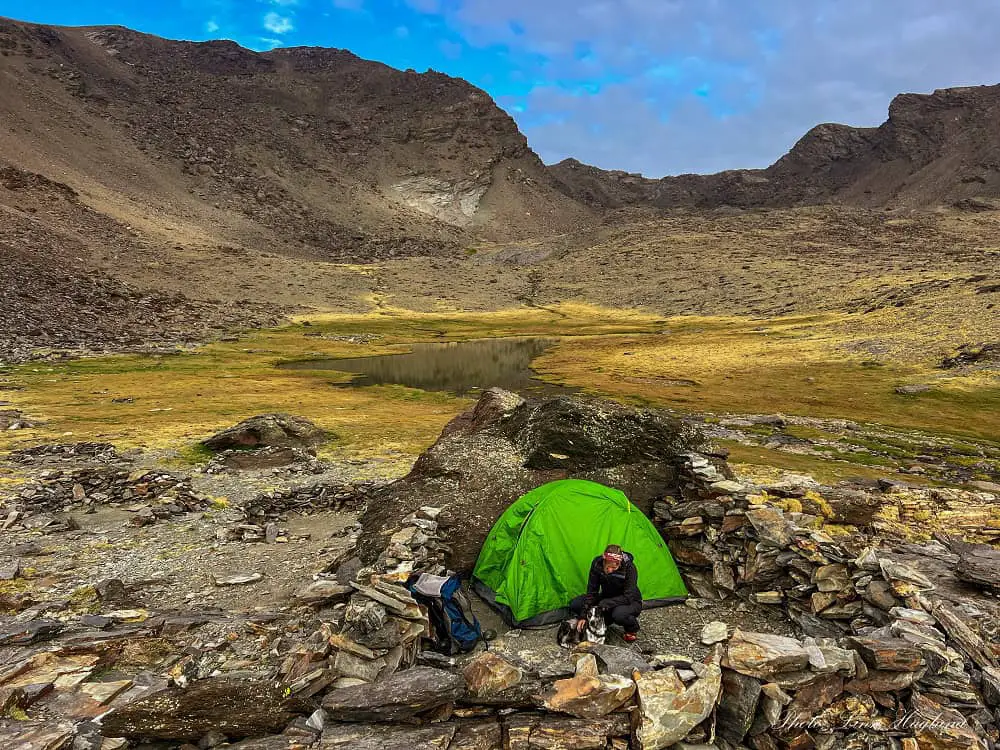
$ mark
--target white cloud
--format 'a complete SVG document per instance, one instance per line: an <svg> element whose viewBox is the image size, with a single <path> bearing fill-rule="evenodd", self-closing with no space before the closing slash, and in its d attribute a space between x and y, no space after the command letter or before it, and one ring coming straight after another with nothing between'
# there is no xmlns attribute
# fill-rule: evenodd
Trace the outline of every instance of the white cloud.
<svg viewBox="0 0 1000 750"><path fill-rule="evenodd" d="M282 45L283 44L282 40L271 38L262 37L258 38L262 48L268 50L273 49Z"/></svg>
<svg viewBox="0 0 1000 750"><path fill-rule="evenodd" d="M470 46L504 45L512 64L536 85L501 97L509 111L525 110L516 116L533 147L548 161L571 155L604 167L658 174L765 166L780 156L814 124L833 121L862 126L879 125L886 117L889 102L897 93L1000 81L995 29L1000 25L1000 5L994 0L974 0L945 4L937 0L770 0L761 4L740 0L544 0L452 0L404 0L413 8L439 11L449 26Z"/></svg>
<svg viewBox="0 0 1000 750"><path fill-rule="evenodd" d="M286 16L282 16L276 12L272 11L265 15L263 21L264 28L273 33L278 35L285 34L291 31L295 28L291 18Z"/></svg>
<svg viewBox="0 0 1000 750"><path fill-rule="evenodd" d="M209 34L214 34L220 30L220 26L214 19L206 22L204 26L205 32Z"/></svg>

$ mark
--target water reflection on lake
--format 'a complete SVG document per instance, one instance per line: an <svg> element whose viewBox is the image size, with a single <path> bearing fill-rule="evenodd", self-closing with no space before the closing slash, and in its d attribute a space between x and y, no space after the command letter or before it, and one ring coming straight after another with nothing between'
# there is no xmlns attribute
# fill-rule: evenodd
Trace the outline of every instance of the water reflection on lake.
<svg viewBox="0 0 1000 750"><path fill-rule="evenodd" d="M462 395L496 386L525 395L550 395L570 393L576 389L546 383L535 378L529 363L558 341L555 338L502 338L431 344L421 343L413 344L411 353L342 359L317 360L286 363L282 367L293 369L324 369L357 374L346 386L363 386L397 384L429 391L447 391Z"/></svg>

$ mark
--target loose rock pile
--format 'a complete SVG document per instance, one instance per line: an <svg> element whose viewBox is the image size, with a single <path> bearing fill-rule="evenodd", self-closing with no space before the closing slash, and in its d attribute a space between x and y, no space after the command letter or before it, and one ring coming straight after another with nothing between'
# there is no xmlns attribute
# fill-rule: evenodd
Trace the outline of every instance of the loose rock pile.
<svg viewBox="0 0 1000 750"><path fill-rule="evenodd" d="M282 666L282 677L291 687L292 693L312 695L327 687L349 687L387 677L399 669L413 665L418 654L421 637L431 635L427 617L402 584L414 570L439 574L446 572L443 563L446 548L438 534L438 508L426 507L402 520L401 528L392 535L389 546L374 565L359 568L360 561L345 561L338 572L338 579L347 581L346 585L330 578L320 578L296 593L296 600L317 607L335 606L329 622L325 623L305 647L289 657Z"/></svg>
<svg viewBox="0 0 1000 750"><path fill-rule="evenodd" d="M113 445L109 443L87 442L65 444L45 444L29 448L12 451L8 454L7 459L11 463L23 465L48 465L64 463L78 463L83 460L90 463L113 464L127 463L127 459L119 454Z"/></svg>
<svg viewBox="0 0 1000 750"><path fill-rule="evenodd" d="M719 707L729 702L740 708L744 720L738 733L729 724L724 737L737 744L748 734L753 748L790 747L879 747L887 734L920 741L919 747L977 747L988 737L997 740L1000 699L994 684L1000 649L982 633L992 633L989 609L971 601L952 602L935 593L935 585L919 571L869 547L855 552L823 532L817 516L760 504L761 496L724 477L708 457L689 453L681 469L683 501L657 504L655 512L677 561L696 569L687 577L693 589L705 597L735 595L768 605L781 606L808 637L803 640L735 633L722 664L745 677L774 682L784 695L769 687L768 700L779 700L781 708L765 702L755 714L761 687L731 676Z"/></svg>
<svg viewBox="0 0 1000 750"><path fill-rule="evenodd" d="M189 477L168 472L156 471L133 471L116 465L67 469L52 468L41 471L39 481L32 482L15 494L5 497L0 495L0 508L8 512L2 528L19 525L31 528L52 530L65 527L54 514L77 509L87 509L99 505L126 505L137 513L131 520L136 525L145 526L159 519L207 508L210 500L194 492Z"/></svg>
<svg viewBox="0 0 1000 750"><path fill-rule="evenodd" d="M204 469L205 474L219 474L231 471L271 469L279 469L287 473L318 474L325 470L324 464L313 454L301 449L283 446L248 450L227 450L220 453L212 459Z"/></svg>
<svg viewBox="0 0 1000 750"><path fill-rule="evenodd" d="M324 510L340 511L345 510L360 510L364 508L373 489L378 486L375 482L366 482L347 484L321 482L316 484L288 488L261 493L244 503L241 509L246 519L259 523L281 519L291 512L308 512Z"/></svg>

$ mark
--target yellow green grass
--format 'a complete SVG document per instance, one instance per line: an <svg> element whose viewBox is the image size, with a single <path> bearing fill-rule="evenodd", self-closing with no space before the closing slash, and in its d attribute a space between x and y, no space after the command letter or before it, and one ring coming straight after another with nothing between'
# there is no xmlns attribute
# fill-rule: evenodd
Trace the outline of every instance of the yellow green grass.
<svg viewBox="0 0 1000 750"><path fill-rule="evenodd" d="M809 475L821 483L834 484L845 479L877 479L884 478L914 484L935 484L919 475L901 474L891 468L866 465L852 462L848 459L839 459L781 451L755 445L747 445L725 439L721 443L730 452L729 461L741 475L767 481L777 479L782 472Z"/></svg>
<svg viewBox="0 0 1000 750"><path fill-rule="evenodd" d="M416 454L432 442L449 419L469 406L468 399L397 386L350 389L332 387L351 376L333 371L280 369L277 365L292 359L354 357L405 351L409 343L520 335L575 335L657 330L662 324L656 316L604 310L582 305L563 305L551 310L531 309L465 314L428 314L392 310L365 315L311 316L283 328L249 332L235 342L212 343L192 351L163 355L129 355L90 358L58 363L33 363L9 369L6 379L25 390L4 393L16 406L45 424L39 429L0 433L0 449L53 440L104 440L122 447L187 449L213 432L254 414L281 411L305 416L339 436L324 449L342 456L372 457L397 454ZM373 334L380 337L365 345L322 337ZM133 402L114 403L115 399L129 399Z"/></svg>
<svg viewBox="0 0 1000 750"><path fill-rule="evenodd" d="M679 318L669 321L666 335L639 337L622 336L567 340L538 359L534 366L549 379L622 399L700 412L773 413L844 419L993 440L1000 436L1000 382L995 375L955 375L934 368L934 362L900 364L878 362L848 346L852 341L848 315L785 317L766 321L743 318ZM932 390L914 395L898 395L895 387L912 383L932 384Z"/></svg>
<svg viewBox="0 0 1000 750"><path fill-rule="evenodd" d="M193 448L204 436L254 414L281 411L306 416L338 436L322 450L328 455L369 458L414 455L430 444L450 418L469 406L468 399L393 385L353 389L333 387L351 376L330 370L282 369L278 365L289 360L353 357L406 351L409 343L536 335L566 337L534 363L544 378L624 401L700 412L779 413L842 418L991 441L1000 435L1000 387L986 375L957 377L933 368L933 362L877 365L851 347L851 317L835 314L762 320L734 317L684 317L665 320L653 315L581 305L558 305L549 309L524 308L482 313L421 313L391 309L360 315L309 315L286 327L246 333L236 341L212 343L195 350L155 356L124 355L54 363L33 363L8 369L0 378L25 390L5 391L2 396L44 424L38 429L0 433L0 450L47 441L107 440L123 447L179 449L190 458L201 458ZM932 381L934 390L913 396L895 394L896 385ZM378 337L363 345L329 337L362 334ZM864 467L849 465L849 475L864 474Z"/></svg>

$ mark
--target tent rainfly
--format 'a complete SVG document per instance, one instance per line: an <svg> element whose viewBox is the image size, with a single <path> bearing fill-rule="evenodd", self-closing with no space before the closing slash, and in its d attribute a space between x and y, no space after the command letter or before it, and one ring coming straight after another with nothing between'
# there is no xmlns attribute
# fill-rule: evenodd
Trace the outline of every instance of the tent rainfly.
<svg viewBox="0 0 1000 750"><path fill-rule="evenodd" d="M630 502L622 492L591 481L568 479L551 482L524 494L507 509L492 527L473 571L473 585L476 591L500 612L509 625L520 627L536 627L554 623L569 616L568 604L575 597L585 592L591 562L610 544L617 544L633 555L638 574L638 584L646 609L685 599L687 591L665 542L648 518Z"/></svg>

